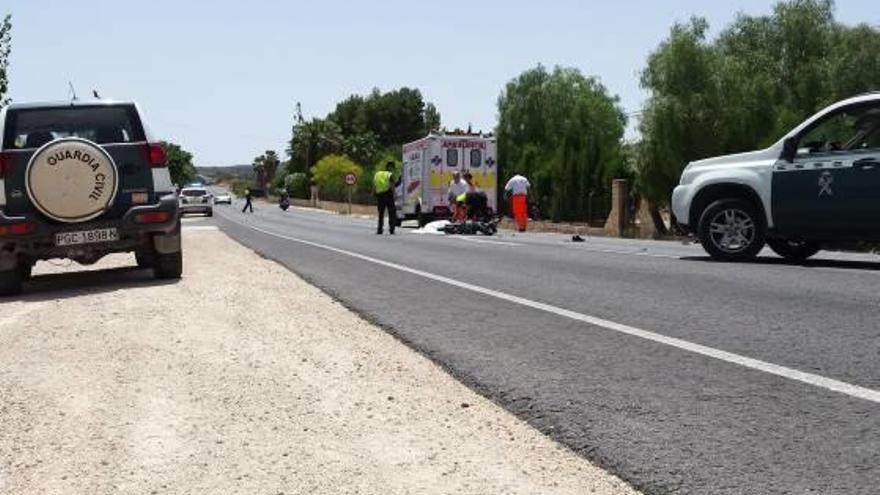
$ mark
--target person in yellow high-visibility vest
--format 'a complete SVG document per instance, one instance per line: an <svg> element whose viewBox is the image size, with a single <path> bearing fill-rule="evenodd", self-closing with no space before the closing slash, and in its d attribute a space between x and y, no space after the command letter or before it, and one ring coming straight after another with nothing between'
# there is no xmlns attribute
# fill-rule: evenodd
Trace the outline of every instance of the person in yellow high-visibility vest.
<svg viewBox="0 0 880 495"><path fill-rule="evenodd" d="M389 219L389 233L394 236L397 219L394 195L394 187L400 184L400 178L395 179L395 163L391 161L386 163L385 170L380 170L375 173L373 180L374 193L377 201L378 215L378 222L377 235L383 234L384 226L384 215L387 210Z"/></svg>

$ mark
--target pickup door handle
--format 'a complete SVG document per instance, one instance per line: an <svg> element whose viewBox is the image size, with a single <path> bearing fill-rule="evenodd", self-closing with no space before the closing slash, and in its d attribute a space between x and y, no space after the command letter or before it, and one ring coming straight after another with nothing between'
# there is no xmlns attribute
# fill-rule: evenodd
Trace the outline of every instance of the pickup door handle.
<svg viewBox="0 0 880 495"><path fill-rule="evenodd" d="M873 158L866 158L855 161L853 164L854 167L866 170L871 170L876 168L880 168L880 162L878 159L871 157Z"/></svg>

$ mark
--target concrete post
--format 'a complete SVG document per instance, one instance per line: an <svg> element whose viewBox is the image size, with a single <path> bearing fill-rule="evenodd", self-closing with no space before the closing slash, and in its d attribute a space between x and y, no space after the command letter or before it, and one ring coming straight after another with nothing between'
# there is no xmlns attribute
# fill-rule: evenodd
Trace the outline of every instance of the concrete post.
<svg viewBox="0 0 880 495"><path fill-rule="evenodd" d="M319 189L317 185L311 185L310 190L310 206L317 208L319 199Z"/></svg>
<svg viewBox="0 0 880 495"><path fill-rule="evenodd" d="M651 210L651 204L646 198L642 197L640 202L640 206L637 214L637 218L639 223L639 237L645 239L652 238L650 239L658 238L659 234L657 230L650 212Z"/></svg>
<svg viewBox="0 0 880 495"><path fill-rule="evenodd" d="M606 221L605 228L606 235L613 237L623 237L628 225L628 181L624 179L614 179L612 185L612 208Z"/></svg>

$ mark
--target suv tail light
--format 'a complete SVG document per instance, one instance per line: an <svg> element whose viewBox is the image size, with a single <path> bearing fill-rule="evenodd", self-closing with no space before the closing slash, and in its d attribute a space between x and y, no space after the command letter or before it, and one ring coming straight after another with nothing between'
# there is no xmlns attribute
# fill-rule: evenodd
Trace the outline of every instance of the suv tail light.
<svg viewBox="0 0 880 495"><path fill-rule="evenodd" d="M163 146L157 143L149 143L147 146L147 151L148 157L151 167L157 168L166 167L167 165L167 155Z"/></svg>
<svg viewBox="0 0 880 495"><path fill-rule="evenodd" d="M149 212L145 213L137 214L134 219L135 223L140 224L148 224L163 223L169 220L171 216L169 212L159 211L161 212Z"/></svg>
<svg viewBox="0 0 880 495"><path fill-rule="evenodd" d="M12 153L8 152L0 152L0 179L4 178L10 175L12 170L13 164L13 157Z"/></svg>
<svg viewBox="0 0 880 495"><path fill-rule="evenodd" d="M26 223L16 223L5 225L0 225L0 236L17 235L22 235L30 233L34 228L34 224L24 222Z"/></svg>

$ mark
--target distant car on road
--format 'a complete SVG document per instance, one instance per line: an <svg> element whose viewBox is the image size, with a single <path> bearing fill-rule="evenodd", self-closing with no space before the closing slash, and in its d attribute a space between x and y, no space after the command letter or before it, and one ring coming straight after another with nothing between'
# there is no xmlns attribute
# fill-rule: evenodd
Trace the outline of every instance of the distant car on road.
<svg viewBox="0 0 880 495"><path fill-rule="evenodd" d="M99 101L26 104L13 104L0 111L0 262L0 296L17 295L36 261L54 258L68 258L83 264L93 264L110 252L135 252L139 265L152 267L157 278L172 279L181 277L182 258L178 201L170 178L165 150L149 134L137 105L133 102Z"/></svg>
<svg viewBox="0 0 880 495"><path fill-rule="evenodd" d="M752 259L767 244L778 254L788 259L803 260L817 253L824 244L863 241L880 241L880 91L840 101L824 109L804 122L768 149L692 162L686 167L672 196L672 209L678 223L686 231L696 235L704 248L714 259L732 261Z"/></svg>
<svg viewBox="0 0 880 495"><path fill-rule="evenodd" d="M232 198L231 194L227 193L219 193L214 196L214 205L223 204L232 205Z"/></svg>
<svg viewBox="0 0 880 495"><path fill-rule="evenodd" d="M182 189L179 196L181 213L184 215L188 213L202 213L209 217L213 216L213 210L214 200L213 196L205 186L189 186Z"/></svg>

